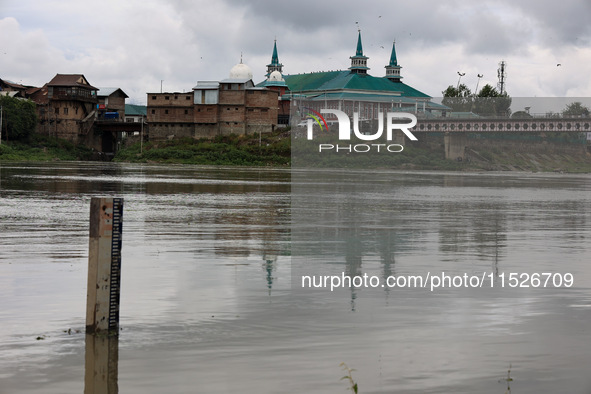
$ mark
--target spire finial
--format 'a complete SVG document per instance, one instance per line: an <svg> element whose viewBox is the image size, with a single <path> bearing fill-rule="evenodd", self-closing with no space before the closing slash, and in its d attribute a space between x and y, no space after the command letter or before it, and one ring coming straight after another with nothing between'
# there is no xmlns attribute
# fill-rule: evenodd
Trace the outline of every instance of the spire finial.
<svg viewBox="0 0 591 394"><path fill-rule="evenodd" d="M396 41L394 38L393 42L391 55L389 63L386 67L386 78L387 78L395 82L399 82L402 77L400 74L401 65L400 67L397 60L396 51L395 45Z"/></svg>
<svg viewBox="0 0 591 394"><path fill-rule="evenodd" d="M267 65L267 72L266 76L268 77L269 76L271 72L276 71L282 72L282 65L283 64L279 63L277 48L277 40L275 36L271 61L271 63Z"/></svg>
<svg viewBox="0 0 591 394"><path fill-rule="evenodd" d="M243 54L241 50L240 64L244 63L243 62Z"/></svg>
<svg viewBox="0 0 591 394"><path fill-rule="evenodd" d="M360 29L358 29L358 39L356 52L356 56L363 56L362 42L361 39Z"/></svg>
<svg viewBox="0 0 591 394"><path fill-rule="evenodd" d="M351 67L349 68L352 72L360 74L366 74L369 69L367 66L367 61L368 57L364 56L363 53L362 43L361 36L361 30L362 29L358 28L358 36L357 45L356 49L355 56L350 57L351 61Z"/></svg>

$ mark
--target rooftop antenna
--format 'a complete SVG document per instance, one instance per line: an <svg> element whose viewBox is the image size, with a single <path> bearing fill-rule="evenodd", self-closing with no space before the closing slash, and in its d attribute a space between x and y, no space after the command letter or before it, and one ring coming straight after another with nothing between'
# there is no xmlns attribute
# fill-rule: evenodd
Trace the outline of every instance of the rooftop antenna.
<svg viewBox="0 0 591 394"><path fill-rule="evenodd" d="M501 95L505 93L505 81L507 76L506 73L506 63L503 59L499 64L498 75L498 79L499 81L497 86Z"/></svg>

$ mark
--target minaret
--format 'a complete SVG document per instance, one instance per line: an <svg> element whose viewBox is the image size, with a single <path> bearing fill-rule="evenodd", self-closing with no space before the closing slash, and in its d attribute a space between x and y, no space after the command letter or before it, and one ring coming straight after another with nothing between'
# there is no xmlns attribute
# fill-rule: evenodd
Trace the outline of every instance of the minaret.
<svg viewBox="0 0 591 394"><path fill-rule="evenodd" d="M278 71L282 74L282 67L283 65L279 63L277 51L276 41L275 39L273 52L272 56L271 63L267 65L267 70L266 77L268 78L270 74L274 71Z"/></svg>
<svg viewBox="0 0 591 394"><path fill-rule="evenodd" d="M366 74L369 69L367 66L367 61L368 57L364 56L363 53L361 37L360 30L358 30L358 39L356 52L355 56L350 57L351 61L351 66L349 69L353 73Z"/></svg>
<svg viewBox="0 0 591 394"><path fill-rule="evenodd" d="M402 67L398 65L395 48L395 41L394 41L391 55L390 62L386 67L385 65L386 71L386 78L387 78L394 82L399 82L402 77L400 74L400 70Z"/></svg>

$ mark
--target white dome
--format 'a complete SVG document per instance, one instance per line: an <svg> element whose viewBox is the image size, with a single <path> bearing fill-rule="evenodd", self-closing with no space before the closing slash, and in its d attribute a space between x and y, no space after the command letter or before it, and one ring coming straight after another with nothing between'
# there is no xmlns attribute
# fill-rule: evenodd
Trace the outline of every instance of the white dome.
<svg viewBox="0 0 591 394"><path fill-rule="evenodd" d="M284 81L284 80L281 73L279 71L275 70L276 71L271 72L268 78L269 81L273 81L280 82Z"/></svg>
<svg viewBox="0 0 591 394"><path fill-rule="evenodd" d="M230 70L230 73L229 78L232 79L252 79L253 76L252 71L249 66L246 65L246 64L240 63L236 65Z"/></svg>

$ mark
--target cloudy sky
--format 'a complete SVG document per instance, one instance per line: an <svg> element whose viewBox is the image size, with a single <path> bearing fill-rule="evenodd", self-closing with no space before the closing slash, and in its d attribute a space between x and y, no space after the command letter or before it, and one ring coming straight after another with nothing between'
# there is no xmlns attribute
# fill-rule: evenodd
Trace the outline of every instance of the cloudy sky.
<svg viewBox="0 0 591 394"><path fill-rule="evenodd" d="M479 86L489 83L496 87L498 63L504 59L507 64L507 92L514 97L591 97L591 2L587 0L506 0L458 1L454 0L372 1L359 2L330 0L320 1L240 0L105 0L101 1L69 0L0 0L0 78L29 85L41 86L58 73L82 73L96 87L121 87L130 97L129 102L145 105L147 92L159 92L162 83L164 91L188 91L200 80L218 80L227 78L231 67L242 60L253 69L255 84L263 79L276 37L280 60L287 74L348 68L355 51L358 26L362 34L364 53L369 59L370 74L384 76L394 38L404 82L432 96L439 96L447 86L458 84L458 70L466 74L461 81L475 90L479 73L484 75Z"/></svg>

